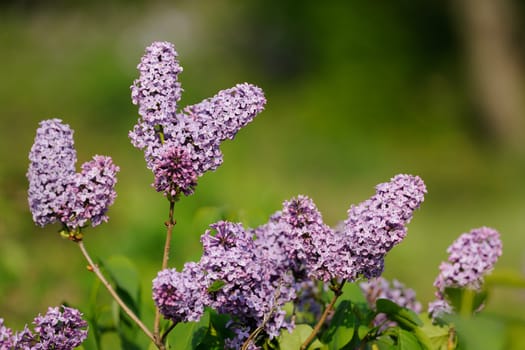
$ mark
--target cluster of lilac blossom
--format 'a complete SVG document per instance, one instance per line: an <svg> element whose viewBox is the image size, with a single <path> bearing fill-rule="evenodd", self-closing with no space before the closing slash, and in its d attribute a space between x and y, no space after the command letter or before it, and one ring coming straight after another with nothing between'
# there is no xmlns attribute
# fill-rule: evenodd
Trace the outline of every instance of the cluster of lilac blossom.
<svg viewBox="0 0 525 350"><path fill-rule="evenodd" d="M153 298L164 317L175 322L196 321L203 315L204 307L209 306L221 313L232 315L238 321L232 325L243 324L241 328L234 328L237 337L228 341L228 346L238 350L249 335L249 331L261 327L270 338L276 337L282 329L290 329L294 327L293 319L287 318L283 306L292 301L298 304L318 306L315 300L306 303L303 297L312 294L302 289L313 289L312 281L355 280L362 276L367 278L382 271L365 259L362 252L366 249L373 254L370 259L384 259L384 255L406 235L405 224L410 221L413 211L419 207L426 191L424 184L418 176L398 175L389 182L378 185L376 195L358 206L350 208L347 224L335 230L324 224L321 214L311 199L302 195L284 202L282 210L272 215L267 223L254 229L245 229L241 224L222 221L212 225L201 237L204 251L200 261L196 263L188 263L181 272L171 269L161 271L153 282ZM380 235L379 239L367 241L372 234ZM405 294L408 303L411 295Z"/></svg>
<svg viewBox="0 0 525 350"><path fill-rule="evenodd" d="M77 230L90 222L93 227L108 219L106 215L108 208L114 201L116 194L114 188L116 181L116 174L119 170L110 157L95 155L92 160L83 164L81 172L76 174L75 166L77 159L75 150L73 146L73 130L59 119L50 119L41 122L36 134L35 140L29 155L30 163L27 175L29 183L28 199L34 222L41 226L52 223L59 222L66 226L70 230Z"/></svg>
<svg viewBox="0 0 525 350"><path fill-rule="evenodd" d="M348 211L348 216L343 231L347 245L348 258L353 270L346 278L351 279L356 274L371 278L380 276L384 268L384 255L405 238L407 231L406 226L411 220L414 211L420 206L426 193L426 187L420 177L401 174L396 176L389 182L376 185L376 194L369 199L356 206L352 206Z"/></svg>
<svg viewBox="0 0 525 350"><path fill-rule="evenodd" d="M395 279L391 282L382 277L374 278L359 284L362 291L366 298L371 309L375 309L376 299L388 299L400 306L411 310L418 314L422 311L422 304L416 299L416 295L413 289L405 287L405 285ZM380 329L384 330L389 327L393 327L397 325L395 322L389 321L385 314L377 314L373 321L374 325L380 327Z"/></svg>
<svg viewBox="0 0 525 350"><path fill-rule="evenodd" d="M264 107L266 102L262 89L250 84L239 84L232 88L221 91L212 97L178 111L178 103L182 94L181 85L178 81L178 76L183 70L178 61L174 45L168 42L154 42L148 47L138 66L140 76L131 87L132 102L139 106L139 118L137 123L129 134L132 144L143 151L148 168L154 172L155 178L154 186L157 191L173 196L182 193L186 195L192 194L198 177L202 176L206 171L215 170L222 162L222 154L219 148L222 141L233 138L239 130L251 121Z"/></svg>
<svg viewBox="0 0 525 350"><path fill-rule="evenodd" d="M484 276L492 270L495 264L502 253L502 245L499 232L491 228L485 227L481 227L462 234L448 247L447 251L449 255L447 262L442 262L439 267L440 272L433 285L437 288L436 295L437 299L429 304L428 311L434 317L439 317L444 314L449 314L453 312L453 308L446 299L445 289L449 287L456 288L466 288L477 291L481 289Z"/></svg>
<svg viewBox="0 0 525 350"><path fill-rule="evenodd" d="M163 316L175 322L197 321L202 315L206 305L221 313L231 315L236 320L231 326L238 336L228 342L230 348L239 348L249 335L245 330L260 327L272 338L278 336L282 328L291 329L292 325L285 317L283 305L295 298L295 293L293 277L290 273L285 273L268 258L257 249L253 237L252 231L244 228L241 224L222 221L210 226L212 230L208 230L201 236L204 252L199 263L187 263L181 272L171 269L161 271L153 282L153 298Z"/></svg>
<svg viewBox="0 0 525 350"><path fill-rule="evenodd" d="M15 333L4 325L3 319L0 319L0 349L4 350L17 349L46 350L50 349L59 350L70 350L80 345L87 338L87 322L82 319L82 315L77 309L62 306L62 311L57 307L54 308L50 307L44 316L39 315L33 320L34 328L32 332L26 325L22 331Z"/></svg>

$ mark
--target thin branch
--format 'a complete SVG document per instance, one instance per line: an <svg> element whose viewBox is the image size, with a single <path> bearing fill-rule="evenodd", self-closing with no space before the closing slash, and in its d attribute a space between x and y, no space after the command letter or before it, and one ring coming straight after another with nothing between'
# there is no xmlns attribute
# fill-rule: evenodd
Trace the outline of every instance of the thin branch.
<svg viewBox="0 0 525 350"><path fill-rule="evenodd" d="M97 265L93 261L87 251L84 245L82 240L77 241L79 248L89 264L89 269L94 272L99 279L106 288L110 294L115 300L126 314L137 324L146 335L158 348L162 350L164 347L158 344L155 338L148 328L144 325L141 321L134 313L122 300L118 295L111 285L104 276Z"/></svg>
<svg viewBox="0 0 525 350"><path fill-rule="evenodd" d="M169 212L169 218L165 225L167 226L167 230L165 243L163 255L162 264L161 270L167 269L170 252L172 237L173 233L173 229L176 223L174 219L174 207L176 200L176 196L175 198L170 196L169 199L170 203ZM156 308L154 324L154 336L160 343L164 344L165 339L168 333L172 330L174 326L170 327L161 337L160 332L160 325L161 315L159 309L160 308Z"/></svg>
<svg viewBox="0 0 525 350"><path fill-rule="evenodd" d="M169 333L170 332L171 332L178 323L177 322L173 322L167 329L162 336L161 339L162 344L165 344L166 338Z"/></svg>
<svg viewBox="0 0 525 350"><path fill-rule="evenodd" d="M316 337L327 318L329 314L332 310L337 300L342 293L342 289L346 281L347 280L343 280L339 285L333 288L334 296L331 301L325 309L322 315L309 336L304 342L301 346L300 350L306 350L310 344Z"/></svg>

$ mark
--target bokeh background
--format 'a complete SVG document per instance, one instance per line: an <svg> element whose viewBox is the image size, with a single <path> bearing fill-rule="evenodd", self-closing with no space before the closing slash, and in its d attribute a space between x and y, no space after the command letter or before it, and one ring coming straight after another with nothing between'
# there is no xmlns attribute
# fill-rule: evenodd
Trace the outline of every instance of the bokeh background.
<svg viewBox="0 0 525 350"><path fill-rule="evenodd" d="M301 1L297 0L207 1L25 1L2 1L0 11L0 313L9 327L20 328L48 306L67 302L85 308L93 280L77 247L57 234L58 227L38 228L33 223L26 202L28 154L40 119L61 118L74 129L79 165L95 154L110 155L119 166L118 198L109 213L110 222L86 232L85 245L95 257L126 255L140 268L146 312L152 308L149 297L152 280L160 266L169 203L151 188L152 174L145 167L142 153L132 147L126 135L137 119L137 108L131 104L129 87L137 75L136 66L147 45L159 39L175 43L184 71L180 78L185 91L180 105L193 104L239 82L248 81L264 88L268 101L265 111L223 147L225 162L218 170L201 178L195 194L180 201L176 207L177 224L170 265L176 267L200 257L199 237L209 224L220 218L240 221L251 227L264 223L289 198L301 193L312 197L331 226L344 219L350 204L361 202L374 193L374 186L398 173L418 174L425 180L429 193L409 227L408 238L388 255L384 276L399 279L415 289L424 305L433 299L433 283L440 261L446 259L446 248L459 234L484 225L500 230L505 249L496 270L524 272L525 254L525 4L517 0L397 1ZM525 294L520 289L496 288L486 311L514 320L518 328L525 323Z"/></svg>

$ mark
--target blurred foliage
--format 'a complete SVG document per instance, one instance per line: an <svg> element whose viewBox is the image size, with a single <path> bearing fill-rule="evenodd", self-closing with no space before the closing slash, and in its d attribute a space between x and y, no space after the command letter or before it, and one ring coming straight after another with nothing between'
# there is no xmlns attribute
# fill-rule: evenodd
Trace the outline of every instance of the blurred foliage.
<svg viewBox="0 0 525 350"><path fill-rule="evenodd" d="M75 130L75 141L80 165L94 154L110 155L121 168L117 200L110 212L110 222L86 233L86 244L91 253L103 259L119 254L128 256L141 270L144 307L149 312L151 281L160 266L168 202L151 189L152 174L145 168L142 154L131 146L126 136L137 118L136 107L131 104L128 88L137 75L136 68L145 46L156 39L174 42L184 69L181 79L185 92L180 105L192 104L245 80L261 86L268 96L267 110L223 148L226 162L215 172L201 178L195 194L177 203L175 238L170 265L179 267L187 260L197 260L200 254L199 237L210 223L221 218L241 221L249 226L259 225L281 206L282 201L303 192L313 198L331 226L344 219L349 205L364 200L373 193L373 186L400 172L421 175L430 190L425 202L409 227L409 236L387 259L385 276L397 278L416 290L423 304L431 300L439 262L446 258L446 247L461 233L486 224L501 231L505 251L497 267L523 271L525 190L525 157L498 144L471 105L462 45L449 5L438 0L387 2L334 1L323 7L317 2L262 0L249 1L153 2L135 1L69 1L10 1L0 5L0 143L0 314L12 328L20 328L37 313L65 301L84 307L94 280L74 245L59 238L58 227L35 228L27 207L26 188L27 157L39 120L59 116ZM523 293L503 288L492 296L490 311L517 318L516 333L523 327ZM519 28L524 29L523 4L519 4Z"/></svg>

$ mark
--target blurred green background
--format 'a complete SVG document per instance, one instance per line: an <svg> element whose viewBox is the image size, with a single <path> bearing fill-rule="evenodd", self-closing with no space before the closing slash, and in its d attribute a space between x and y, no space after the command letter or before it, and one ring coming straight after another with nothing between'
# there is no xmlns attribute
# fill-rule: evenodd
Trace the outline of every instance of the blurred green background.
<svg viewBox="0 0 525 350"><path fill-rule="evenodd" d="M181 79L185 91L180 106L193 103L246 80L263 88L268 100L266 110L232 141L223 145L225 163L216 171L201 178L195 194L180 201L176 207L177 224L170 265L176 267L200 257L199 237L210 223L224 216L252 227L263 223L290 197L304 193L314 200L331 226L344 219L350 204L361 202L374 193L374 186L400 172L420 175L428 185L428 197L410 225L408 238L388 255L384 276L396 277L415 289L424 305L433 299L433 283L440 261L446 259L446 248L459 234L484 225L500 230L505 248L496 270L524 271L525 255L525 94L524 73L525 6L520 1L330 1L326 2L265 0L243 1L35 1L2 1L0 15L0 313L10 327L19 329L48 307L67 301L84 308L94 279L77 247L57 234L58 227L36 228L27 207L27 158L39 120L60 117L74 129L79 165L95 154L110 155L121 168L117 190L119 196L110 211L110 222L86 231L85 244L93 256L105 258L118 253L130 257L141 270L146 311L152 308L149 297L152 280L160 266L168 208L167 200L151 189L152 175L145 167L142 153L132 147L126 135L137 119L137 108L131 104L129 87L137 75L136 66L146 46L159 39L174 42L184 69ZM522 290L497 288L486 311L525 322L525 295Z"/></svg>

